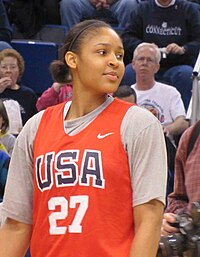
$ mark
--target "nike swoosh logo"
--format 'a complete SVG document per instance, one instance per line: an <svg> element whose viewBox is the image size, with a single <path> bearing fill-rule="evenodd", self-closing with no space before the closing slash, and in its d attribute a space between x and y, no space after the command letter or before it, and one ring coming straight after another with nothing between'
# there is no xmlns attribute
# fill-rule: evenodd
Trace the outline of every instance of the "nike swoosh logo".
<svg viewBox="0 0 200 257"><path fill-rule="evenodd" d="M110 133L103 134L99 133L97 136L98 139L102 139L113 134L114 134L114 132L110 132Z"/></svg>

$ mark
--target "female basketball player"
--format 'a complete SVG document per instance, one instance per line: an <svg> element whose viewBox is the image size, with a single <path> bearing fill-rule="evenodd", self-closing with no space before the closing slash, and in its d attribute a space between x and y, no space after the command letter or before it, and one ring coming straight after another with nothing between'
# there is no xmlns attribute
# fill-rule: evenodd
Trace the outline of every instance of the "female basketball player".
<svg viewBox="0 0 200 257"><path fill-rule="evenodd" d="M51 69L56 80L64 83L69 71L73 81L73 92L72 101L51 107L39 113L29 120L17 139L11 162L2 211L7 218L0 233L0 257L22 257L30 244L31 257L155 257L159 240L163 209L165 202L166 176L167 172L165 147L162 129L158 120L149 112L131 104L113 98L108 94L116 91L124 72L123 56L124 52L122 43L117 33L108 25L101 21L90 20L80 23L73 27L67 36L63 49L63 62L53 62Z"/></svg>

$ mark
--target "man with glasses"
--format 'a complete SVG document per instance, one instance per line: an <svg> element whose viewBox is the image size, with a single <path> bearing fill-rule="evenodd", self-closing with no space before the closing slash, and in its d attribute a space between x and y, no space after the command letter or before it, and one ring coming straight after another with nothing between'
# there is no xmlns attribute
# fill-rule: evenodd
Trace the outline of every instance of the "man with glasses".
<svg viewBox="0 0 200 257"><path fill-rule="evenodd" d="M133 52L137 45L143 42L155 43L160 49L163 54L160 64L160 70L156 75L156 79L171 85L176 88L177 88L180 93L184 103L185 108L187 109L191 97L192 81L192 71L198 55L200 47L200 13L199 5L190 1L174 0L149 0L140 2L135 9L131 12L129 20L122 36L125 49L125 63L127 64L131 62ZM124 80L123 83L128 84Z"/></svg>
<svg viewBox="0 0 200 257"><path fill-rule="evenodd" d="M131 86L136 92L137 98L137 104L146 108L152 112L160 121L163 126L164 133L170 137L181 134L188 126L188 122L185 119L185 111L183 103L180 94L177 89L169 85L165 84L155 81L155 75L158 71L160 67L160 63L161 55L159 49L155 44L147 43L142 43L138 45L134 52L132 63L133 68L136 74L136 83Z"/></svg>
<svg viewBox="0 0 200 257"><path fill-rule="evenodd" d="M158 47L154 44L148 43L142 43L137 46L134 52L132 63L132 66L135 71L136 75L136 83L131 86L135 91L137 96L137 104L147 109L153 113L157 117L161 123L163 127L163 131L165 135L167 145L169 174L168 183L167 193L170 193L173 189L173 182L174 160L176 150L176 146L175 137L180 136L183 132L188 127L188 123L185 119L185 111L182 99L180 94L176 88L166 84L161 83L155 80L155 75L158 71L160 67L161 54Z"/></svg>

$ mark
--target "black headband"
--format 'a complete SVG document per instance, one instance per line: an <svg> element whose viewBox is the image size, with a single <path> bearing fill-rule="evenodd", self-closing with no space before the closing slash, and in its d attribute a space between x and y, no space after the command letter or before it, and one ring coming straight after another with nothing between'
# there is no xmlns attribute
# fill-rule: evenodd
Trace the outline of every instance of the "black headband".
<svg viewBox="0 0 200 257"><path fill-rule="evenodd" d="M92 23L88 25L79 31L74 37L69 46L68 51L72 51L71 50L74 44L81 34L86 30L91 27L95 26L96 23L94 23L96 22Z"/></svg>

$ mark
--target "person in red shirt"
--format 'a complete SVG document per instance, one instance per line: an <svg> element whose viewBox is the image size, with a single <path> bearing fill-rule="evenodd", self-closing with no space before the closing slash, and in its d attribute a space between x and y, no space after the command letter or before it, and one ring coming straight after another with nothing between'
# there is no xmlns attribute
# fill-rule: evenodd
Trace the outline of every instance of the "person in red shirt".
<svg viewBox="0 0 200 257"><path fill-rule="evenodd" d="M200 197L200 176L199 172L200 162L200 137L198 136L192 149L191 153L187 156L189 142L194 129L196 125L191 126L185 131L180 140L176 155L175 164L174 190L168 197L168 205L165 211L163 219L162 229L161 231L164 236L170 233L173 233L179 230L169 223L176 223L176 215L182 212L190 212L191 208L191 204L194 202L199 201Z"/></svg>
<svg viewBox="0 0 200 257"><path fill-rule="evenodd" d="M43 92L41 96L38 99L36 105L37 110L40 111L45 109L48 107L61 103L65 101L70 101L72 98L72 93L73 89L72 88L72 84L66 84L62 83L54 82L52 86Z"/></svg>

